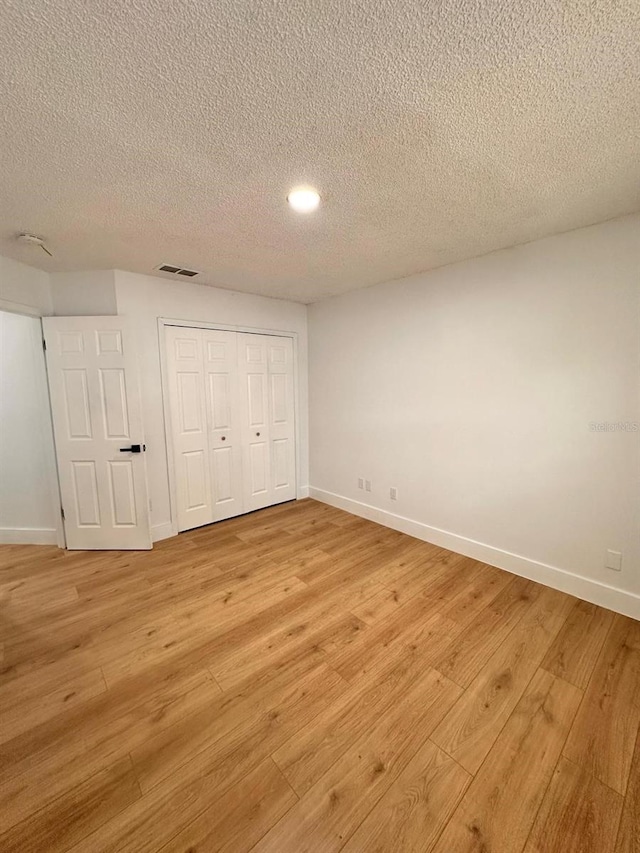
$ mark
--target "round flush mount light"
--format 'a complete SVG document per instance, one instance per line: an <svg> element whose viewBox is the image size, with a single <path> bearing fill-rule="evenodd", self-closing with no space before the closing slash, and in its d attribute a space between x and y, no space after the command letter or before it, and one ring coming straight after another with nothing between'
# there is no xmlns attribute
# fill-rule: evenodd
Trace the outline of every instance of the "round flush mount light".
<svg viewBox="0 0 640 853"><path fill-rule="evenodd" d="M317 209L320 202L320 195L315 189L308 187L299 187L294 189L288 194L287 199L290 206L296 211L302 213L308 213Z"/></svg>

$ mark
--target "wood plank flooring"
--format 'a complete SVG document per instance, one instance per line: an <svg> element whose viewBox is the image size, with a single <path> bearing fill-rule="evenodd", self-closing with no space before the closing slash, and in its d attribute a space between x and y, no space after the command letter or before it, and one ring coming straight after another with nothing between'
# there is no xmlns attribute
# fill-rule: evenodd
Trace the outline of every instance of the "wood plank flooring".
<svg viewBox="0 0 640 853"><path fill-rule="evenodd" d="M24 853L195 853L259 851L274 853L387 853L640 853L640 623L307 499L161 541L151 552L64 552L52 547L6 546L0 547L0 850Z"/></svg>

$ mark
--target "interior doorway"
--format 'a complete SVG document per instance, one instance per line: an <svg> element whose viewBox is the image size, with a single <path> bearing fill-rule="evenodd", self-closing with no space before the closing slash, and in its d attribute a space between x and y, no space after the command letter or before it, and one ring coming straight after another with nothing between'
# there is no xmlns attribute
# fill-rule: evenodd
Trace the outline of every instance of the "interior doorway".
<svg viewBox="0 0 640 853"><path fill-rule="evenodd" d="M0 311L0 544L64 544L51 421L42 338L42 326L39 318L22 314Z"/></svg>

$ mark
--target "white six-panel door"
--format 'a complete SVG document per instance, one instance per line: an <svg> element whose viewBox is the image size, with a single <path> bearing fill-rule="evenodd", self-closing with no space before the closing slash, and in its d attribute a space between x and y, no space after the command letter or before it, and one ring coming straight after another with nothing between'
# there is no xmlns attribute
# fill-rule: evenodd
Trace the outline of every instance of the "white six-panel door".
<svg viewBox="0 0 640 853"><path fill-rule="evenodd" d="M184 530L295 498L295 443L293 365L293 343L291 338L173 326L166 326L168 380L179 530Z"/></svg>
<svg viewBox="0 0 640 853"><path fill-rule="evenodd" d="M141 408L133 335L128 330L125 317L57 317L43 319L47 366L61 495L64 510L67 547L73 549L151 549Z"/></svg>

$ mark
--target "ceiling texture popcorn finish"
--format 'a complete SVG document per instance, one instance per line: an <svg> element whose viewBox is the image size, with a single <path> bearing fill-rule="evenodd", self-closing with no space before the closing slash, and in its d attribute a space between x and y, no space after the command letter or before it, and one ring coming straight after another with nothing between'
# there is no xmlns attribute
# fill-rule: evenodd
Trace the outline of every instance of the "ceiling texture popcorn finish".
<svg viewBox="0 0 640 853"><path fill-rule="evenodd" d="M199 283L307 302L640 210L640 4L635 0L450 0L446 2L419 0L196 0L192 2L51 0L0 0L0 253L51 271L116 267L149 274L166 259L200 271ZM312 216L299 216L285 200L292 187L308 184L318 188L323 203ZM18 243L14 236L24 229L43 236L54 257Z"/></svg>

